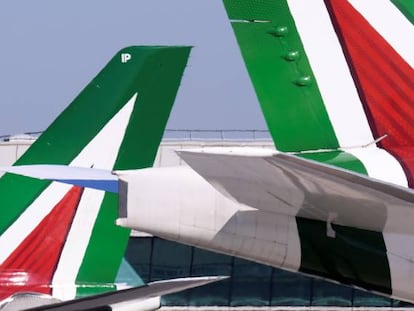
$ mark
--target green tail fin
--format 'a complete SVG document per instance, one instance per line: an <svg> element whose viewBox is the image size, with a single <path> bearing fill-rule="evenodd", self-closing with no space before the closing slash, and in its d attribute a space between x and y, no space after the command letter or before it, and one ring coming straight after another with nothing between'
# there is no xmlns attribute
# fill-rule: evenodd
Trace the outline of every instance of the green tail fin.
<svg viewBox="0 0 414 311"><path fill-rule="evenodd" d="M43 164L60 164L108 169L134 169L152 166L171 110L190 51L190 47L146 47L132 46L119 51L106 66L35 142L15 165ZM92 199L100 202L89 229L89 235L81 234L82 239L87 239L86 248L76 250L81 253L81 260L76 271L68 272L76 275L67 276L61 270L59 276L53 275L53 282L64 279L80 284L113 284L125 250L130 231L114 226L117 215L117 194L106 193L101 199ZM62 185L15 175L7 174L0 179L0 195L2 214L0 221L0 245L6 244L5 238L12 231L10 227L22 228L26 236L44 223L26 224L23 215L30 213L38 214L32 210L39 198L43 196L43 202L55 204L61 200L59 191L48 189L54 187L61 190ZM72 222L68 223L66 244L61 247L56 272L66 253L65 249L76 226L76 217L81 217L82 197ZM97 291L95 287L82 286L77 289L77 296ZM44 219L55 206L44 208ZM2 257L6 258L11 246L9 245ZM85 189L83 196L91 190Z"/></svg>
<svg viewBox="0 0 414 311"><path fill-rule="evenodd" d="M338 147L338 143L307 57L286 0L224 0L224 4L231 22L244 60L272 137L278 150L289 152L320 149L333 149Z"/></svg>

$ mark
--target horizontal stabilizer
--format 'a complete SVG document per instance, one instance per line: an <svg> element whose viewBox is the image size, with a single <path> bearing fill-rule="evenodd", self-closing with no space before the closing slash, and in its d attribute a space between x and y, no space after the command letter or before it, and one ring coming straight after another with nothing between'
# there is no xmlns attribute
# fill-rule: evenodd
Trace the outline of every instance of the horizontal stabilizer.
<svg viewBox="0 0 414 311"><path fill-rule="evenodd" d="M118 191L118 178L109 171L105 170L92 168L74 167L62 165L24 165L18 166L0 167L0 171L6 172L33 178L45 180L49 180L100 190L117 193Z"/></svg>
<svg viewBox="0 0 414 311"><path fill-rule="evenodd" d="M414 219L414 190L387 183L363 175L288 154L276 152L236 152L222 149L218 151L211 148L203 151L179 151L179 155L196 171L219 191L239 202L255 208L281 214L323 221L329 223L381 232L385 231L414 234L412 219Z"/></svg>
<svg viewBox="0 0 414 311"><path fill-rule="evenodd" d="M153 282L141 287L136 287L128 289L82 298L34 308L26 309L31 311L38 310L71 311L78 310L95 310L99 308L103 308L115 304L142 299L142 300L173 293L218 281L228 278L225 276L215 276L213 277L197 277L181 278L161 281Z"/></svg>

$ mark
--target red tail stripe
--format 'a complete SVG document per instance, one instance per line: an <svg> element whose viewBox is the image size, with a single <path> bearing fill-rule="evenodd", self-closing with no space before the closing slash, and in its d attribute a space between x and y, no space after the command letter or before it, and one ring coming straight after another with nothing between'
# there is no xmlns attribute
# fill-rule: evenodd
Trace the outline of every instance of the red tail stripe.
<svg viewBox="0 0 414 311"><path fill-rule="evenodd" d="M402 111L400 112L414 114L414 107L409 105L399 104L412 100L409 95L414 88L414 82L406 78L404 79L401 77L405 74L399 70L397 71L394 66L390 66L390 62L376 62L374 56L378 53L381 57L385 56L378 52L381 51L381 47L371 42L371 37L362 30L356 33L359 35L355 37L355 32L351 32L347 34L351 42L356 42L363 40L368 43L366 47L361 47L365 50L365 54L370 56L363 59L352 59L361 72L363 74L370 70L370 74L365 76L379 84L375 89L380 92L392 93L389 99L394 101ZM369 66L365 66L364 63L369 63ZM353 49L350 49L351 53Z"/></svg>
<svg viewBox="0 0 414 311"><path fill-rule="evenodd" d="M17 292L26 291L33 291L47 294L51 294L51 281L71 225L82 193L82 188L77 187L73 187L64 197L30 234L3 263L0 267L0 279L3 283L7 282L9 284L0 284L0 299L3 299ZM16 276L20 276L17 282L13 282L16 280Z"/></svg>
<svg viewBox="0 0 414 311"><path fill-rule="evenodd" d="M414 171L414 70L364 18L361 14L354 9L347 0L325 0L333 22L339 37L352 72L375 139L387 133L388 137L377 144L394 155L401 163L405 171L410 187L414 185L413 175Z"/></svg>

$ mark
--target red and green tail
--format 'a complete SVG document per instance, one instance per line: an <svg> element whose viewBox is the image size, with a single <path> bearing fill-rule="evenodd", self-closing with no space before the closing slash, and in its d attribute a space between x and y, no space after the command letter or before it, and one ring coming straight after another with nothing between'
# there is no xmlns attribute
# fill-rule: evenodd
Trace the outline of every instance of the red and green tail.
<svg viewBox="0 0 414 311"><path fill-rule="evenodd" d="M0 299L19 291L35 291L53 295L59 298L68 299L87 294L115 289L115 280L129 237L129 231L115 226L117 215L117 194L110 193L53 182L42 181L6 173L0 180ZM133 46L120 50L103 69L15 164L19 165L42 164L59 164L115 170L135 169L152 166L171 110L190 51L190 47L143 47Z"/></svg>

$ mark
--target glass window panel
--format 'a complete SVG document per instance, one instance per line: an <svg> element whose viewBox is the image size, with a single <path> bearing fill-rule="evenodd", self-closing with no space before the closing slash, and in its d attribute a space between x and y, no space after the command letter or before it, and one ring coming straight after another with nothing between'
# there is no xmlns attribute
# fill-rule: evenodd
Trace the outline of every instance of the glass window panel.
<svg viewBox="0 0 414 311"><path fill-rule="evenodd" d="M354 290L353 306L360 307L366 307L364 306L373 307L391 307L391 299L377 295L361 290L355 289Z"/></svg>
<svg viewBox="0 0 414 311"><path fill-rule="evenodd" d="M272 285L272 297L271 306L309 306L311 301L311 278L303 275L274 268L273 274Z"/></svg>
<svg viewBox="0 0 414 311"><path fill-rule="evenodd" d="M191 269L191 276L213 276L218 275L227 276L231 276L232 272L232 257L196 248L194 248L193 259L193 263ZM190 290L190 295L189 293L190 300L189 302L191 306L228 306L229 302L230 286L231 280L227 279L219 282Z"/></svg>
<svg viewBox="0 0 414 311"><path fill-rule="evenodd" d="M130 264L142 279L144 282L148 282L150 277L150 271L151 249L151 245L152 237L131 237L128 242L125 257Z"/></svg>
<svg viewBox="0 0 414 311"><path fill-rule="evenodd" d="M352 288L318 279L314 279L313 282L312 294L313 292L312 301L312 306L352 306Z"/></svg>
<svg viewBox="0 0 414 311"><path fill-rule="evenodd" d="M168 279L186 277L190 275L191 256L192 248L189 246L184 245L154 237L152 261L151 274L151 281L154 281ZM184 306L188 304L188 291L183 291L178 293L164 296L162 296L162 305L167 306Z"/></svg>
<svg viewBox="0 0 414 311"><path fill-rule="evenodd" d="M151 277L151 281L185 277L190 275L191 251L191 247L173 242L168 241L158 238L154 238Z"/></svg>
<svg viewBox="0 0 414 311"><path fill-rule="evenodd" d="M234 258L233 274L231 282L231 306L267 306L270 304L271 276L272 267L262 265L238 258Z"/></svg>

